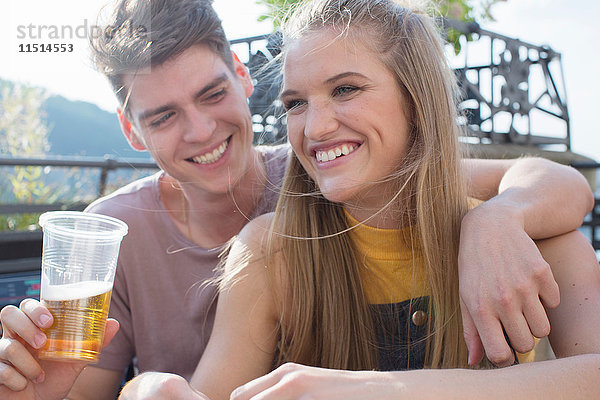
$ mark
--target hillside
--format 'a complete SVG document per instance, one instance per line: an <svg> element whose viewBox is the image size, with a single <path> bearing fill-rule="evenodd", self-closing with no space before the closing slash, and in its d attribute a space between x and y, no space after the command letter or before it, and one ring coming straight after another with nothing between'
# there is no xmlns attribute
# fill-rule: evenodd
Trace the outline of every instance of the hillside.
<svg viewBox="0 0 600 400"><path fill-rule="evenodd" d="M51 156L79 156L102 157L108 154L118 158L132 158L151 159L147 152L138 152L130 148L120 129L116 114L102 110L94 104L81 101L71 101L61 96L49 96L42 107L43 117L49 128L48 140L50 148L47 154ZM15 85L27 88L37 88L15 83L11 81L0 78L0 100L4 94L10 96ZM3 107L0 103L0 113Z"/></svg>
<svg viewBox="0 0 600 400"><path fill-rule="evenodd" d="M116 114L105 111L93 104L81 101L72 101L60 96L51 96L46 100L45 107L48 123L51 128L49 135L50 148L49 155L76 155L101 157L108 154L118 158L149 158L148 153L135 151L129 146L120 129Z"/></svg>

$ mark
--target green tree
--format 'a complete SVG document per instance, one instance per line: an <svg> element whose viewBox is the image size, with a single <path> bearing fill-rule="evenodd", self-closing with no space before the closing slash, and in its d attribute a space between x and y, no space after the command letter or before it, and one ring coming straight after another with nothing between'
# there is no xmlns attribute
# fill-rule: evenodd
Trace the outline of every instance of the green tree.
<svg viewBox="0 0 600 400"><path fill-rule="evenodd" d="M44 155L49 147L47 138L49 129L44 118L43 105L48 95L43 89L2 81L0 85L0 154L11 157L38 157ZM43 171L42 167L17 167L2 174L1 186L3 193L11 193L15 201L19 203L31 204L41 199L48 200L52 195L50 188L46 186L42 178ZM26 229L37 221L37 215L27 214L25 215L0 215L0 230Z"/></svg>

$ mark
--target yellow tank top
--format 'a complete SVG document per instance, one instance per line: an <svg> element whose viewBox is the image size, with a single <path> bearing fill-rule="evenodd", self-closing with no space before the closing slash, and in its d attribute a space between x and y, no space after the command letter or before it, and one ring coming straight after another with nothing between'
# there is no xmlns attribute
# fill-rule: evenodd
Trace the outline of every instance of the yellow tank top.
<svg viewBox="0 0 600 400"><path fill-rule="evenodd" d="M350 231L350 236L358 252L363 257L360 261L361 269L361 279L368 304L385 304L396 303L429 294L425 285L424 268L422 256L419 252L413 252L411 243L415 243L416 238L412 237L411 228L397 229L385 229L375 228L361 224L346 212L349 225L356 227Z"/></svg>
<svg viewBox="0 0 600 400"><path fill-rule="evenodd" d="M422 255L419 251L413 251L411 243L417 243L417 239L414 235L410 227L399 229L386 229L376 228L361 224L346 212L346 217L349 225L355 227L350 232L350 236L358 252L362 256L361 265L361 279L368 304L385 304L398 303L410 299L431 294L426 285L424 266ZM531 352L522 354L517 352L520 364L538 360L535 347ZM481 201L470 199L471 207L477 205ZM536 348L540 341L536 338Z"/></svg>

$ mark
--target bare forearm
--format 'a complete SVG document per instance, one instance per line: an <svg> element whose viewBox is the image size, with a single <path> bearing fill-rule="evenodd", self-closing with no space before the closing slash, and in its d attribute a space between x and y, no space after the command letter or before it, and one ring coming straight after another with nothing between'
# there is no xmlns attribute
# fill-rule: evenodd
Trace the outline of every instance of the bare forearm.
<svg viewBox="0 0 600 400"><path fill-rule="evenodd" d="M503 369L483 370L451 369L437 369L391 372L333 370L293 364L286 364L272 372L235 390L231 397L232 400L249 400L253 398L268 400L307 398L335 400L427 400L431 399L448 400L480 399L497 400L511 399L516 400L542 399L546 400L561 399L574 399L583 400L600 398L600 355L594 354L520 365Z"/></svg>
<svg viewBox="0 0 600 400"><path fill-rule="evenodd" d="M600 381L600 355L594 354L571 357L548 361L524 364L506 368L489 370L425 370L393 373L397 394L407 394L412 399L463 399L467 398L504 399L527 399L537 398L546 400L572 398L577 399L600 399L600 385L596 384ZM390 399L405 398L397 395L389 397Z"/></svg>
<svg viewBox="0 0 600 400"><path fill-rule="evenodd" d="M525 231L532 239L543 239L571 231L579 227L585 216L593 207L594 199L589 185L583 176L575 169L540 158L524 158L511 161L511 164L497 184L498 195L478 207L487 210L486 214L510 217L522 223ZM487 183L480 180L476 181L480 189L484 187L489 193L496 182L489 178ZM493 177L493 174L487 174L488 177Z"/></svg>

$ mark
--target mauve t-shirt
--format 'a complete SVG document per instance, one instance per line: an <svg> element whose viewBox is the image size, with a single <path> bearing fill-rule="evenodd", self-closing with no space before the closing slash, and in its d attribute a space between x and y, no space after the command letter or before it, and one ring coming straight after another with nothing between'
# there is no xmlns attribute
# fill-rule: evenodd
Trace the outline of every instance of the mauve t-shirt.
<svg viewBox="0 0 600 400"><path fill-rule="evenodd" d="M129 230L121 245L109 315L119 321L120 329L113 341L102 353L99 361L95 366L107 369L124 371L133 359L139 372L154 371L175 373L189 379L194 371L207 343L212 328L216 303L213 299L217 292L214 287L201 285L206 280L213 277L221 248L209 249L200 248L188 239L175 227L161 201L158 184L162 171L134 182L91 204L86 211L108 215L121 219L128 224ZM268 182L262 197L252 216L257 216L274 210L287 161L289 148L285 145L256 147L263 154Z"/></svg>

